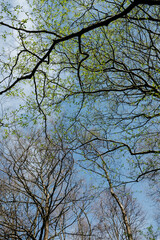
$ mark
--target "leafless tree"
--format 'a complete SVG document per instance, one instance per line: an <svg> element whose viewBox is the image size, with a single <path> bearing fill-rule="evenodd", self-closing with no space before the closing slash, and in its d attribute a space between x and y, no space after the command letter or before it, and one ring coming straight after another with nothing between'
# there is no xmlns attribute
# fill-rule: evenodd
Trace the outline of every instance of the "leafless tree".
<svg viewBox="0 0 160 240"><path fill-rule="evenodd" d="M17 132L15 135L5 142L3 149L1 149L1 205L0 234L2 239L19 239L38 240L65 239L65 232L70 231L72 225L81 214L81 210L77 209L76 216L73 212L73 201L74 205L79 200L75 198L80 187L73 179L74 159L72 154L67 147L63 145L63 142L59 142L55 139L49 141L42 137L42 133L35 132L24 136ZM83 197L81 197L81 201L84 201Z"/></svg>
<svg viewBox="0 0 160 240"><path fill-rule="evenodd" d="M97 223L94 228L93 232L97 237L94 239L103 239L124 240L128 239L126 231L126 229L120 209L116 201L113 197L109 191L106 191L101 194L97 200L97 201L94 207L94 213L96 216ZM129 224L131 229L132 229L133 239L138 240L142 239L141 231L142 231L145 225L144 217L140 208L137 204L135 198L134 200L131 194L132 193L127 192L125 189L121 188L121 191L116 192L116 193L124 207L127 214Z"/></svg>
<svg viewBox="0 0 160 240"><path fill-rule="evenodd" d="M136 205L134 205L134 202L130 195L129 195L124 190L122 193L122 185L124 184L118 176L118 172L110 163L111 161L113 165L112 157L109 153L105 154L104 153L105 145L101 146L92 142L91 140L88 140L88 144L82 145L82 153L84 157L81 161L81 167L94 174L95 178L99 177L98 183L104 181L102 186L104 189L108 189L108 194L106 197L108 196L110 209L108 214L110 215L110 226L106 227L108 233L108 239L125 239L130 240L137 239L138 230L136 228L140 222L137 217L142 217L137 213L139 212L138 207L136 212L132 211ZM102 215L102 223L101 227L108 223L104 222L107 216ZM101 205L101 211L105 207L106 201L104 201L103 206ZM103 230L101 233L100 240L103 234ZM95 181L95 188L98 188ZM100 201L103 202L102 198ZM107 209L107 204L106 207ZM115 224L115 229L114 227Z"/></svg>

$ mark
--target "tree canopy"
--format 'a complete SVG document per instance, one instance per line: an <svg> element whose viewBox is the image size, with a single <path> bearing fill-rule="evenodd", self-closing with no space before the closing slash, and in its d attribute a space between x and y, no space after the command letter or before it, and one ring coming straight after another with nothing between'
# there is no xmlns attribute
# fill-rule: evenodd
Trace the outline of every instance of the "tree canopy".
<svg viewBox="0 0 160 240"><path fill-rule="evenodd" d="M143 227L138 225L137 211L131 211L135 195L131 193L133 185L138 187L144 182L150 185L150 197L153 202L160 198L158 189L160 166L159 156L160 152L160 133L159 129L160 113L160 0L38 0L25 0L21 2L0 1L1 13L0 17L1 39L0 67L1 71L0 81L1 109L0 123L1 129L1 136L0 149L2 165L1 172L1 186L3 193L1 200L2 222L0 219L0 236L5 239L68 239L67 230L73 239L125 239L129 240L138 239L156 239L153 225L148 228L148 233L144 231ZM93 209L96 202L103 202L99 206L96 214ZM74 177L75 171L80 182L78 189ZM3 227L4 225L8 235L4 235ZM85 195L85 187L91 190ZM108 203L104 200L104 196L108 199ZM106 213L110 220L106 221ZM133 218L136 224L131 224ZM87 186L80 183L85 181ZM30 215L31 208L34 216ZM21 211L25 205L25 212ZM139 209L138 203L135 208Z"/></svg>

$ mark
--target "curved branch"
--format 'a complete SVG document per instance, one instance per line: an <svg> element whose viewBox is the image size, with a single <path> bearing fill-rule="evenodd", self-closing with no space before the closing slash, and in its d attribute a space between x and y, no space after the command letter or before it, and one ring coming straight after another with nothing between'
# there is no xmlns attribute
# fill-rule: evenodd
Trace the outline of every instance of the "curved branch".
<svg viewBox="0 0 160 240"><path fill-rule="evenodd" d="M74 38L77 37L80 39L81 36L86 33L103 26L107 26L111 23L115 21L120 18L124 17L126 15L130 12L138 5L142 2L133 1L124 11L110 18L93 24L85 28L84 28L77 32L69 34L68 36L62 37L59 36L60 38L53 41L53 44L52 44L47 52L35 66L31 72L31 73L24 75L20 77L15 81L8 87L4 90L0 91L0 95L1 95L8 91L12 88L19 82L26 79L31 79L34 75L36 71L43 62L47 62L46 61L45 59L49 59L50 54L56 45L60 43ZM18 30L23 30L18 28L13 27L13 29ZM1 22L0 22L1 25L5 23ZM87 56L87 54L85 58L86 60ZM9 24L8 27L11 27ZM24 31L28 31L30 30L26 30ZM6 24L5 24L6 26L8 25Z"/></svg>

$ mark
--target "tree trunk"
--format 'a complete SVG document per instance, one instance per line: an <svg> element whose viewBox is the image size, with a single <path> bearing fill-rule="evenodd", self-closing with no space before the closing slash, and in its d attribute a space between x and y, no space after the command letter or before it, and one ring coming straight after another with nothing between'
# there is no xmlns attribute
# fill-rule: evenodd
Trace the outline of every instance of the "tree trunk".
<svg viewBox="0 0 160 240"><path fill-rule="evenodd" d="M46 202L45 213L46 211L45 224L45 229L44 240L48 240L49 230L49 195L47 195Z"/></svg>

